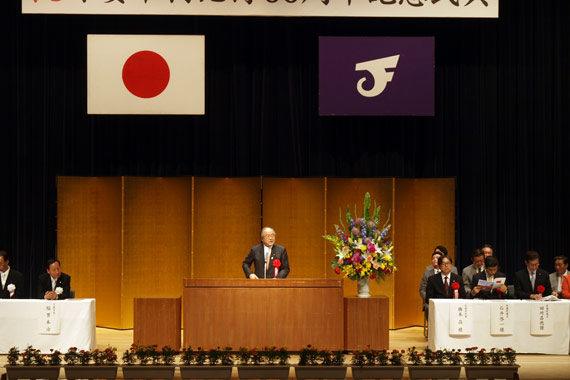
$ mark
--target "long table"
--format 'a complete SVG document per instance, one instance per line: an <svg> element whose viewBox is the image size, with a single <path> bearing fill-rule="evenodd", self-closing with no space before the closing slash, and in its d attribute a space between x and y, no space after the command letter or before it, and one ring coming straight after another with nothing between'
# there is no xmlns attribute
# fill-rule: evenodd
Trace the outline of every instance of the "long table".
<svg viewBox="0 0 570 380"><path fill-rule="evenodd" d="M461 349L463 353L467 347L474 347L490 349L510 347L521 353L568 354L570 342L570 301L556 301L552 302L523 300L469 300L431 299L429 307L429 347L434 350L441 349ZM496 331L492 333L491 310L501 304L508 305L512 320L512 333L503 334ZM465 333L459 333L457 329L457 320L463 318L457 314L463 309L467 309L471 322ZM540 323L540 318L549 318L548 323L551 331L537 332L536 323ZM547 310L543 316L537 316L537 308ZM495 320L495 327L499 320Z"/></svg>
<svg viewBox="0 0 570 380"><path fill-rule="evenodd" d="M11 347L16 347L22 351L30 345L46 354L52 348L65 353L71 346L79 349L92 350L96 348L96 316L95 299L75 299L56 301L34 300L4 300L0 301L0 353L7 353Z"/></svg>
<svg viewBox="0 0 570 380"><path fill-rule="evenodd" d="M308 344L326 348L342 348L344 343L343 290L341 280L315 279L256 280L240 279L185 279L183 308L184 322L184 346L205 347L230 346L237 350L241 346L257 347L262 346L285 346L291 350L299 350Z"/></svg>

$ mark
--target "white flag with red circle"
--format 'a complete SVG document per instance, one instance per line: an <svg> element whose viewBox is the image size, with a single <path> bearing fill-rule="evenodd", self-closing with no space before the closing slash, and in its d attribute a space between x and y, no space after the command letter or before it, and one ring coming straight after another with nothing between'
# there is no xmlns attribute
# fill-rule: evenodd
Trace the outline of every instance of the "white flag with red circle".
<svg viewBox="0 0 570 380"><path fill-rule="evenodd" d="M205 39L203 35L87 35L87 42L88 100L87 108L88 114L168 114L197 115L205 113Z"/></svg>

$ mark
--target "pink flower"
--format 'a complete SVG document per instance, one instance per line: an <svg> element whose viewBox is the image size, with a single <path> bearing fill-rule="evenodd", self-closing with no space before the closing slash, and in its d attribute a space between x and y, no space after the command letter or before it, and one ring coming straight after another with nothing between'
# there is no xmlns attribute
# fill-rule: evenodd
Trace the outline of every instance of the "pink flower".
<svg viewBox="0 0 570 380"><path fill-rule="evenodd" d="M359 253L355 253L355 254L352 259L355 264L359 264L362 260L362 258Z"/></svg>
<svg viewBox="0 0 570 380"><path fill-rule="evenodd" d="M362 218L358 218L355 220L355 224L358 226L360 226L364 223L364 219Z"/></svg>
<svg viewBox="0 0 570 380"><path fill-rule="evenodd" d="M367 224L368 229L372 229L376 226L374 222L372 221L368 221Z"/></svg>
<svg viewBox="0 0 570 380"><path fill-rule="evenodd" d="M380 265L376 263L375 264L374 262L373 267L375 270L379 269Z"/></svg>
<svg viewBox="0 0 570 380"><path fill-rule="evenodd" d="M372 253L376 252L375 245L371 243L369 243L367 247L367 251L371 253Z"/></svg>

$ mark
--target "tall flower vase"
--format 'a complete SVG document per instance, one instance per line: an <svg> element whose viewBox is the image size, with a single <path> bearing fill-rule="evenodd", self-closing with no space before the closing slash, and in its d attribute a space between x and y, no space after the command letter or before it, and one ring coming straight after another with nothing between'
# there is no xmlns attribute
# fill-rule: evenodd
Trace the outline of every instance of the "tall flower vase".
<svg viewBox="0 0 570 380"><path fill-rule="evenodd" d="M366 278L359 279L357 283L357 287L358 291L357 297L362 298L368 298L370 297L369 288L369 277L364 277Z"/></svg>

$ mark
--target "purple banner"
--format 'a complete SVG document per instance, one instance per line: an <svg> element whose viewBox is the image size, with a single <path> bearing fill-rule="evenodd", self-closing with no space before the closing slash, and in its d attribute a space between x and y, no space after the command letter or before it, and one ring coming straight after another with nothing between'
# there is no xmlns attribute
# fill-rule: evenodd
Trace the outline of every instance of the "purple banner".
<svg viewBox="0 0 570 380"><path fill-rule="evenodd" d="M407 115L434 116L434 59L435 37L319 37L319 115Z"/></svg>

